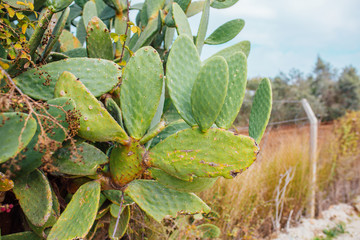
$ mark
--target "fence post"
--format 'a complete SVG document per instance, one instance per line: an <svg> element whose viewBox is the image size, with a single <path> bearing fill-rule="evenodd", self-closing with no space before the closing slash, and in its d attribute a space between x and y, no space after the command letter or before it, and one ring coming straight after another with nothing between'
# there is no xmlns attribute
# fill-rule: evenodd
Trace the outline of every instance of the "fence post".
<svg viewBox="0 0 360 240"><path fill-rule="evenodd" d="M317 145L318 125L318 121L314 113L307 100L303 98L301 102L303 107L310 122L310 148L309 152L310 158L311 173L310 184L310 205L308 214L309 214L311 218L315 218L315 200L316 184L317 156Z"/></svg>

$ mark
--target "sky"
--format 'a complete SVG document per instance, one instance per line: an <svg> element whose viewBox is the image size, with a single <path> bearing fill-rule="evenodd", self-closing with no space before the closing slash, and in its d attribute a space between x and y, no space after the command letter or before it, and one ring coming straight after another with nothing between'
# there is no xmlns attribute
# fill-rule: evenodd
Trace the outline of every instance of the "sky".
<svg viewBox="0 0 360 240"><path fill-rule="evenodd" d="M205 59L221 49L234 44L240 41L247 40L251 41L251 49L248 61L248 77L274 77L281 72L287 73L294 68L306 74L311 73L318 56L340 71L346 66L352 65L360 71L360 0L239 0L235 5L229 8L220 10L211 8L208 32L208 36L218 27L229 20L240 18L245 20L245 26L238 36L229 42L222 45L214 46L206 45L203 50L202 59ZM196 33L201 13L189 19L194 36ZM133 4L139 1L133 0Z"/></svg>

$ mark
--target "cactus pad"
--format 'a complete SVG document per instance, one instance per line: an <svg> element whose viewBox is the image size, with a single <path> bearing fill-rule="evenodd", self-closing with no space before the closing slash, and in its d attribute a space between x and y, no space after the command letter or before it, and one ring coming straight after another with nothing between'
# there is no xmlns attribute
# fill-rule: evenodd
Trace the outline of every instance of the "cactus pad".
<svg viewBox="0 0 360 240"><path fill-rule="evenodd" d="M229 56L227 59L226 58L229 68L229 82L227 92L224 103L222 107L221 111L216 120L216 125L221 128L229 129L236 118L240 110L245 94L247 78L247 60L245 55L241 52L237 52Z"/></svg>
<svg viewBox="0 0 360 240"><path fill-rule="evenodd" d="M165 139L169 136L179 131L184 129L189 128L189 125L187 124L181 119L171 123L162 131L155 137L154 138L151 144L151 147L155 146L157 144Z"/></svg>
<svg viewBox="0 0 360 240"><path fill-rule="evenodd" d="M74 0L46 0L46 5L51 11L56 13L61 11L70 5L73 1Z"/></svg>
<svg viewBox="0 0 360 240"><path fill-rule="evenodd" d="M151 149L149 153L148 165L161 169L171 175L186 181L191 181L193 176L202 177L213 177L222 176L226 178L233 178L252 164L255 160L259 149L254 140L249 137L241 135L235 135L231 132L219 129L209 129L206 133L202 133L199 128L184 130L170 136Z"/></svg>
<svg viewBox="0 0 360 240"><path fill-rule="evenodd" d="M52 207L52 195L50 186L48 181L44 174L37 169L29 174L23 175L15 180L15 184L13 189L15 194L26 217L30 220L33 225L37 226L41 226L45 224L49 218L51 213Z"/></svg>
<svg viewBox="0 0 360 240"><path fill-rule="evenodd" d="M164 170L154 168L150 168L149 171L152 177L156 179L159 183L169 188L174 189L178 191L185 192L200 192L212 187L215 182L216 182L217 178L194 178L192 182L182 180L172 176L163 171Z"/></svg>
<svg viewBox="0 0 360 240"><path fill-rule="evenodd" d="M212 126L220 112L224 102L226 96L228 85L229 75L228 66L225 59L220 56L216 56L211 58L202 66L200 71L194 84L191 95L191 99L192 111L195 119L199 125L202 131L204 132Z"/></svg>
<svg viewBox="0 0 360 240"><path fill-rule="evenodd" d="M154 38L157 32L160 30L161 26L161 19L159 15L158 17L151 20L144 29L141 33L140 37L138 38L136 42L131 48L132 51L136 51L142 47L150 44ZM130 44L131 46L131 41Z"/></svg>
<svg viewBox="0 0 360 240"><path fill-rule="evenodd" d="M143 171L142 160L142 155L144 154L144 150L142 146L137 142L132 143L126 146L117 146L113 148L110 157L110 171L114 182L121 186L125 185L141 175Z"/></svg>
<svg viewBox="0 0 360 240"><path fill-rule="evenodd" d="M157 17L157 16L159 12L163 7L165 3L165 0L150 0L152 1L147 0L149 1L145 1L146 6L147 16L149 20L154 18Z"/></svg>
<svg viewBox="0 0 360 240"><path fill-rule="evenodd" d="M41 240L43 239L34 233L35 232L25 231L27 232L22 232L8 235L2 236L0 236L0 239L3 240Z"/></svg>
<svg viewBox="0 0 360 240"><path fill-rule="evenodd" d="M242 41L238 43L224 49L214 54L213 56L222 56L225 58L226 58L234 53L239 51L243 52L248 58L250 51L250 42L248 41Z"/></svg>
<svg viewBox="0 0 360 240"><path fill-rule="evenodd" d="M145 133L147 129L148 129L157 109L162 91L163 79L164 74L161 60L156 50L151 47L145 47L138 50L132 58L131 57L125 68L122 80L120 99L120 102L124 120L124 124L126 127L128 133L135 139L140 139Z"/></svg>
<svg viewBox="0 0 360 240"><path fill-rule="evenodd" d="M68 72L64 72L59 78L55 88L55 96L62 97L71 97L74 101L76 105L76 109L80 111L81 115L80 120L79 136L92 141L117 141L126 144L128 140L128 137L125 132L110 115L100 104L97 100L81 82L72 74Z"/></svg>
<svg viewBox="0 0 360 240"><path fill-rule="evenodd" d="M105 105L107 110L116 121L122 128L124 128L123 126L122 115L121 110L115 101L111 98L107 98L105 101Z"/></svg>
<svg viewBox="0 0 360 240"><path fill-rule="evenodd" d="M50 240L71 240L75 238L81 238L85 237L88 232L93 224L95 220L98 209L99 202L100 196L100 183L93 181L85 184L81 186L73 196L71 200L58 220L51 230L47 239Z"/></svg>
<svg viewBox="0 0 360 240"><path fill-rule="evenodd" d="M210 0L205 0L205 1L201 18L199 26L198 31L196 38L196 46L199 53L200 56L204 43L204 42L206 35L208 26L210 11Z"/></svg>
<svg viewBox="0 0 360 240"><path fill-rule="evenodd" d="M86 26L88 26L88 24L94 16L98 16L97 12L96 5L93 1L87 1L84 6L83 9L83 13L82 15L85 27Z"/></svg>
<svg viewBox="0 0 360 240"><path fill-rule="evenodd" d="M197 230L201 232L202 233L201 235L202 239L215 239L219 237L220 237L221 231L216 225L210 224L202 224L197 227Z"/></svg>
<svg viewBox="0 0 360 240"><path fill-rule="evenodd" d="M35 119L31 117L26 121L28 115L24 113L11 112L7 113L0 113L0 135L2 139L2 143L0 145L0 163L6 162L9 158L13 157L19 153L23 149L27 146L36 132L37 124Z"/></svg>
<svg viewBox="0 0 360 240"><path fill-rule="evenodd" d="M125 191L139 206L143 210L150 216L156 220L156 221L160 222L167 216L171 216L175 217L178 213L182 213L191 214L203 212L209 212L210 208L199 198L195 194L176 191L176 190L166 188L155 181L149 180L135 180L128 185Z"/></svg>
<svg viewBox="0 0 360 240"><path fill-rule="evenodd" d="M118 82L122 72L116 64L107 60L84 58L71 58L59 61L58 61L41 66L41 67L29 70L15 78L14 80L18 87L26 94L36 99L49 100L54 98L54 88L57 80L64 71L68 71L72 73L80 79L94 96L100 96L113 88ZM45 82L50 83L44 85Z"/></svg>
<svg viewBox="0 0 360 240"><path fill-rule="evenodd" d="M104 164L108 162L107 156L100 150L92 145L84 142L77 146L77 154L71 156L71 148L65 148L59 149L53 156L53 160L54 158L53 164L59 172L71 175L83 176L88 175L96 175L97 171L101 164Z"/></svg>
<svg viewBox="0 0 360 240"><path fill-rule="evenodd" d="M110 201L115 204L120 205L120 203L122 192L119 190L105 190L102 192L105 197ZM129 196L125 195L124 196L123 206L131 205L135 203L134 202Z"/></svg>
<svg viewBox="0 0 360 240"><path fill-rule="evenodd" d="M272 104L272 97L271 84L269 78L264 78L261 82L256 92L254 97L250 115L249 122L249 135L255 139L257 143L260 143L261 139L263 135L269 120L271 112Z"/></svg>
<svg viewBox="0 0 360 240"><path fill-rule="evenodd" d="M141 145L146 143L158 135L166 126L164 121L161 121L151 129L149 129L148 133L139 141Z"/></svg>
<svg viewBox="0 0 360 240"><path fill-rule="evenodd" d="M236 19L228 22L222 25L215 30L210 36L206 38L205 43L211 45L215 45L225 43L231 40L236 37L243 28L245 24L245 21L241 19Z"/></svg>
<svg viewBox="0 0 360 240"><path fill-rule="evenodd" d="M203 7L205 3L205 1L192 1L188 7L186 12L186 16L189 18L199 13L203 10Z"/></svg>
<svg viewBox="0 0 360 240"><path fill-rule="evenodd" d="M239 1L240 0L214 0L211 5L211 7L219 9L227 8L230 7Z"/></svg>
<svg viewBox="0 0 360 240"><path fill-rule="evenodd" d="M95 16L95 17L91 18L87 26L87 32L86 45L89 59L90 58L99 58L104 59L113 60L114 57L113 52L113 48L112 41L110 36L110 32L107 28L105 24L99 18ZM85 17L84 20L85 22Z"/></svg>
<svg viewBox="0 0 360 240"><path fill-rule="evenodd" d="M194 83L198 74L200 70L200 66L201 62L196 48L192 41L188 36L184 35L180 35L174 42L170 51L166 67L166 82L170 97L172 101L178 112L185 121L191 126L195 126L196 122L193 117L192 113L191 102L191 94Z"/></svg>
<svg viewBox="0 0 360 240"><path fill-rule="evenodd" d="M179 5L175 2L174 1L172 8L173 6L173 13L172 11L173 17L175 22L178 35L180 35L184 34L191 38L193 37L192 34L191 30L190 25L186 16L184 12Z"/></svg>

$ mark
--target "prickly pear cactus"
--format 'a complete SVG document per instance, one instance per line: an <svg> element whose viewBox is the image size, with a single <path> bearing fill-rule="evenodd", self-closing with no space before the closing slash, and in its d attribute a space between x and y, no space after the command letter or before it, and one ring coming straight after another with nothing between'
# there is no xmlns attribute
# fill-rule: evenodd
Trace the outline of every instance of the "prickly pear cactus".
<svg viewBox="0 0 360 240"><path fill-rule="evenodd" d="M240 111L246 90L247 72L247 60L251 44L247 41L231 44L201 63L200 56L207 45L221 44L232 40L244 28L244 20L236 19L223 24L211 34L207 33L210 9L231 7L237 0L208 0L202 1L180 0L144 0L144 4L132 4L127 0L75 0L48 0L44 1L28 1L22 5L9 5L17 9L16 17L23 8L40 16L32 31L22 24L28 39L26 51L8 47L0 49L1 58L0 145L0 206L4 195L12 197L12 190L21 208L20 216L32 230L8 235L2 239L119 239L129 233L128 227L135 204L150 217L158 222L184 214L208 213L212 209L194 193L211 188L219 177L232 179L251 166L258 156L259 146L271 113L271 82L265 78L256 90L249 120L249 136L235 134L231 128ZM217 238L221 234L219 228L211 224L202 224L195 228L201 238ZM200 25L195 37L191 30L188 17L201 13ZM5 13L14 25L23 22L12 16L11 11ZM129 20L129 14L138 10L135 24Z"/></svg>

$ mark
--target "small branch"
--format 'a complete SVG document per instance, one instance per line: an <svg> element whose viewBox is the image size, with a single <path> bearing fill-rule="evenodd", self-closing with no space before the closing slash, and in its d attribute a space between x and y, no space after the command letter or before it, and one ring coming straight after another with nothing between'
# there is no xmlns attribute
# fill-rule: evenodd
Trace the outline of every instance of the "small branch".
<svg viewBox="0 0 360 240"><path fill-rule="evenodd" d="M112 239L116 238L115 237L116 232L118 227L120 218L121 216L122 211L122 207L124 199L124 191L122 191L122 193L120 201L120 205L118 214L116 223L114 229L112 236Z"/></svg>
<svg viewBox="0 0 360 240"><path fill-rule="evenodd" d="M130 2L131 1L127 0L127 23L125 31L125 36L129 35L128 34L129 25L128 23L130 20L129 14L130 6ZM122 51L120 57L119 63L121 63L124 55L124 53L126 41L125 41L122 47Z"/></svg>

